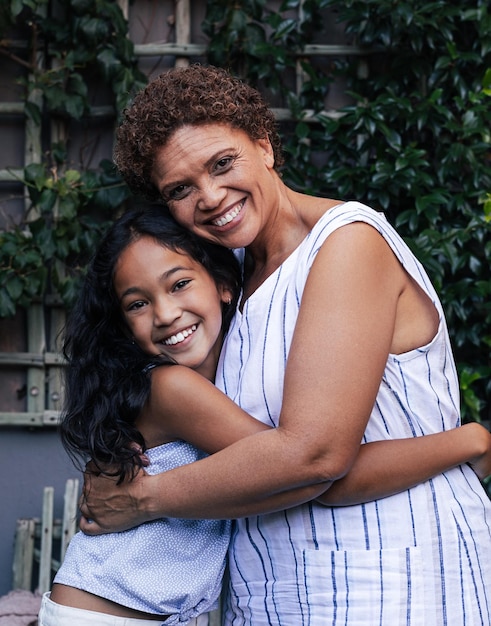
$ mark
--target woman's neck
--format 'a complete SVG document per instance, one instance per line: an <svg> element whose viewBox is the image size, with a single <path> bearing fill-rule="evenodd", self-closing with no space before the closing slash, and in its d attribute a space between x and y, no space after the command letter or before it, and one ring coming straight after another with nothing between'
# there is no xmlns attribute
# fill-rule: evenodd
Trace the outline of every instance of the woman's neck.
<svg viewBox="0 0 491 626"><path fill-rule="evenodd" d="M319 198L296 192L283 185L278 206L272 213L260 236L246 250L244 270L244 280L243 301L247 299L294 251L302 242L326 210L339 203L339 201Z"/></svg>

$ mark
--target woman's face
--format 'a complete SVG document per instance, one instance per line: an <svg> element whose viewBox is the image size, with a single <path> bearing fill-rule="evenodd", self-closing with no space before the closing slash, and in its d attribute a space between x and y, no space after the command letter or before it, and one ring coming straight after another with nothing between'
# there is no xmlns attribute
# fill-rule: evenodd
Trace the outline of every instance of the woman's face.
<svg viewBox="0 0 491 626"><path fill-rule="evenodd" d="M158 150L153 171L152 178L175 219L186 228L207 239L230 248L237 248L247 246L254 242L263 229L273 209L276 196L275 189L274 155L269 140L252 140L244 131L233 128L226 124L193 125L185 126L176 130L164 146Z"/></svg>
<svg viewBox="0 0 491 626"><path fill-rule="evenodd" d="M120 256L115 267L113 282L124 319L136 343L147 353L152 355L165 354L180 364L192 368L211 380L214 376L221 343L222 313L222 303L231 300L231 292L225 288L219 287L205 268L187 254L168 249L150 237L144 236L129 245Z"/></svg>

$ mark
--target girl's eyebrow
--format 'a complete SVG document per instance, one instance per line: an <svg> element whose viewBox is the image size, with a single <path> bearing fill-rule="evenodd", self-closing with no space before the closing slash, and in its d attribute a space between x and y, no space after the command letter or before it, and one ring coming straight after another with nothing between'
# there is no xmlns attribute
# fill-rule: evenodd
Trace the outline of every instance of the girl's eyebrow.
<svg viewBox="0 0 491 626"><path fill-rule="evenodd" d="M140 288L136 287L130 287L122 293L119 297L119 301L121 302L125 297L133 295L139 292L140 292Z"/></svg>
<svg viewBox="0 0 491 626"><path fill-rule="evenodd" d="M193 271L193 268L188 267L184 266L175 266L164 272L159 276L159 281L164 281L172 277L176 273L180 271ZM141 292L141 288L137 286L132 286L127 289L123 292L119 298L120 301L125 297Z"/></svg>

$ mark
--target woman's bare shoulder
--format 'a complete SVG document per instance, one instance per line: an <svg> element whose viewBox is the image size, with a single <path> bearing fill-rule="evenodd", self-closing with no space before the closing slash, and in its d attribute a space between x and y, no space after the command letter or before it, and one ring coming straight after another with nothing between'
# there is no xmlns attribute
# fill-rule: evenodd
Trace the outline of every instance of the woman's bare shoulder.
<svg viewBox="0 0 491 626"><path fill-rule="evenodd" d="M342 200L312 196L305 194L299 194L298 201L298 207L303 220L310 231L326 212L339 205L344 203Z"/></svg>

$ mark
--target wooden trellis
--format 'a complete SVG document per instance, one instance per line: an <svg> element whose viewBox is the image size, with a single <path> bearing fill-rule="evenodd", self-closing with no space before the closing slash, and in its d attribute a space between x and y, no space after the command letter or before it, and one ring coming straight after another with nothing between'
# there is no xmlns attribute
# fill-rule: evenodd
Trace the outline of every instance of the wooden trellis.
<svg viewBox="0 0 491 626"><path fill-rule="evenodd" d="M58 304L32 304L27 313L26 325L27 343L27 353L0 352L0 367L26 368L26 410L19 412L0 412L0 425L9 426L52 427L58 423L63 394L60 372L64 362L54 342L64 324L64 311ZM206 44L191 43L192 4L190 0L174 0L174 43L148 43L135 45L135 52L138 57L166 57L172 59L175 65L186 65L191 57L204 57L206 53ZM25 136L24 165L41 161L41 129L25 116ZM341 45L309 45L302 51L301 56L337 57L351 55L360 55L360 63L366 52L353 46ZM0 116L24 114L24 102L0 103ZM23 175L19 169L0 170L0 185L21 180ZM51 124L50 132L52 141L64 140L66 131L62 122L56 121ZM100 106L91 108L91 117L114 119L114 110L110 107ZM278 108L273 110L280 121L290 119L290 110ZM132 19L129 13L129 0L117 0L126 18ZM297 91L301 90L303 78L299 62L297 70ZM37 61L40 67L47 66L47 60L41 53ZM135 0L131 10L133 15L137 13L139 0ZM313 119L313 111L305 111L305 121ZM338 111L324 111L325 116L338 116ZM41 97L35 93L29 96L35 100ZM300 5L298 19L302 20L302 9ZM25 45L19 42L19 47Z"/></svg>
<svg viewBox="0 0 491 626"><path fill-rule="evenodd" d="M79 480L71 479L66 482L64 500L63 519L55 519L53 514L54 488L49 486L44 488L42 507L42 514L40 518L29 518L17 520L14 548L13 573L13 589L31 590L33 585L34 567L37 563L37 580L34 586L41 593L48 591L51 587L54 572L56 572L64 558L68 545L76 530L76 523L78 504ZM56 543L57 550L53 549Z"/></svg>

